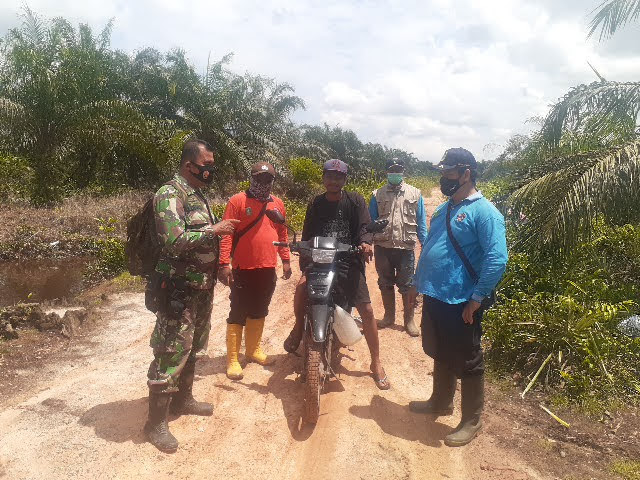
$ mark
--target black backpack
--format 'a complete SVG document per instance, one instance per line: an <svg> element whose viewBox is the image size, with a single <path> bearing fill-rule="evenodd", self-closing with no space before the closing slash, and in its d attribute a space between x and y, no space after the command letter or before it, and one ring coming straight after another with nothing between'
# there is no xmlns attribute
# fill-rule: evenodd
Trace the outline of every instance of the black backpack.
<svg viewBox="0 0 640 480"><path fill-rule="evenodd" d="M156 228L153 202L154 196L148 199L140 210L136 214L131 217L127 223L127 238L125 249L128 270L131 275L138 275L148 279L155 270L159 258L162 251L162 247L158 241ZM173 180L164 184L174 186L186 199L186 192Z"/></svg>

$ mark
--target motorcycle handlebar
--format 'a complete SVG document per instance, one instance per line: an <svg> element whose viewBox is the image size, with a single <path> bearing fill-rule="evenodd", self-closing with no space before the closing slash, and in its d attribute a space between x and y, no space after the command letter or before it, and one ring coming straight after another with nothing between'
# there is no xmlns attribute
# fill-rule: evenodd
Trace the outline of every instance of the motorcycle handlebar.
<svg viewBox="0 0 640 480"><path fill-rule="evenodd" d="M273 241L272 244L277 247L284 247L288 248L293 251L297 251L299 247L298 248L297 242L288 243L284 242ZM351 246L349 252L352 253L361 253L362 251L362 247L360 246Z"/></svg>

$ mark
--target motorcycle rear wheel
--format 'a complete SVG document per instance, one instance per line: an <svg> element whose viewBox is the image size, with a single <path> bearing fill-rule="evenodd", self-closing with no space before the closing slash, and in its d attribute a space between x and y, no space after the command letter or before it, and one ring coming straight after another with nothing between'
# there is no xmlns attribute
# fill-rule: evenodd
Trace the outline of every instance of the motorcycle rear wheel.
<svg viewBox="0 0 640 480"><path fill-rule="evenodd" d="M320 396L323 384L323 371L324 371L322 359L322 345L315 342L308 332L305 339L305 366L306 372L304 416L304 420L308 423L317 423L320 411Z"/></svg>

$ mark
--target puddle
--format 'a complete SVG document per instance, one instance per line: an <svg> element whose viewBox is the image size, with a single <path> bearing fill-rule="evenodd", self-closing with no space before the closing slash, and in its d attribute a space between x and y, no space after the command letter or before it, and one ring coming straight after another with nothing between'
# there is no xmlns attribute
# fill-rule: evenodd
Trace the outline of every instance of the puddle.
<svg viewBox="0 0 640 480"><path fill-rule="evenodd" d="M39 302L70 297L80 292L83 285L83 273L92 257L73 257L58 259L41 259L10 261L0 262L0 307L14 304L18 302Z"/></svg>

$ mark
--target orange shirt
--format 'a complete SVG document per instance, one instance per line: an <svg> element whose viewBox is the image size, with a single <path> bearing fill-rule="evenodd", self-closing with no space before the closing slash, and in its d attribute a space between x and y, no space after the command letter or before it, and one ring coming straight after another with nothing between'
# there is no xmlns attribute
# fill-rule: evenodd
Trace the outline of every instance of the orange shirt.
<svg viewBox="0 0 640 480"><path fill-rule="evenodd" d="M232 267L242 269L275 268L277 264L276 249L283 261L290 261L289 249L285 247L275 247L272 243L273 241L288 242L287 226L275 224L265 215L252 228L239 238L232 261ZM263 207L264 203L254 198L248 197L245 191L230 197L222 219L237 219L241 221L236 226L236 232L241 231L256 219ZM222 237L220 248L220 265L229 265L232 243L232 236L226 235ZM286 215L285 207L281 199L272 195L271 197L273 201L268 203L267 208L269 210L277 208L282 214Z"/></svg>

